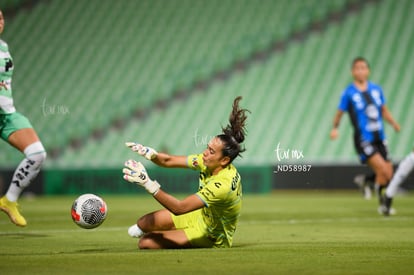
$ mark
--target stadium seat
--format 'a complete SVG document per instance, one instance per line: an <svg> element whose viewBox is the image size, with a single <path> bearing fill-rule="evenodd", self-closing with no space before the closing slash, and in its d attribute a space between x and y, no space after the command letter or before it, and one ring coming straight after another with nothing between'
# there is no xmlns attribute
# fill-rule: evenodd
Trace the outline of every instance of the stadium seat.
<svg viewBox="0 0 414 275"><path fill-rule="evenodd" d="M332 118L342 90L350 80L348 63L357 55L365 55L373 63L372 79L383 85L391 109L406 131L412 133L408 118L414 115L409 101L413 66L411 49L414 41L411 34L413 3L407 0L397 2L386 0L364 5L361 11L346 14L343 21L327 25L322 32L310 32L303 41L290 42L284 51L271 53L265 60L250 63L244 70L235 70L228 78L214 79L215 74L233 70L238 61L242 61L280 41L287 41L292 33L309 29L313 22L321 21L331 13L345 10L348 0L309 0L306 4L288 0L238 1L144 0L140 1L126 0L116 2L92 0L75 6L65 1L40 1L31 9L20 10L9 19L3 38L9 43L16 65L13 87L16 105L33 123L47 149L58 149L62 154L47 161L48 167L118 165L124 160L126 153L123 143L131 139L176 153L201 151L203 142L220 131L220 127L226 124L232 100L237 95L245 96L242 104L251 110L245 156L239 163L275 163L274 149L279 142L284 146L303 150L307 161L354 161L350 127L341 126L341 137L337 142L327 143ZM399 157L412 146L406 135L396 138L389 130L390 150ZM11 149L2 150L0 161L1 166L14 166L21 157ZM175 93L183 90L192 91L178 100ZM133 118L138 110L144 110L146 115L138 119ZM80 150L71 148L74 138L80 142ZM209 85L193 89L195 84L207 80ZM93 138L97 130L103 130L103 137ZM390 44L383 41L399 41Z"/></svg>

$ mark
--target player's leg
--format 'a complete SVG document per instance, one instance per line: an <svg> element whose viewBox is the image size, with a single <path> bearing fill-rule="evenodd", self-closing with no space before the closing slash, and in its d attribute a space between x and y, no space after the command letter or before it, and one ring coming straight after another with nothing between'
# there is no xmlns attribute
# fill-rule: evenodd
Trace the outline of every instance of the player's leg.
<svg viewBox="0 0 414 275"><path fill-rule="evenodd" d="M20 151L24 153L25 157L21 162L15 171L10 187L6 195L11 201L17 201L17 200L24 188L26 188L38 174L42 165L46 158L46 152L35 131L31 128L24 128L16 131L9 136L8 142Z"/></svg>
<svg viewBox="0 0 414 275"><path fill-rule="evenodd" d="M22 192L31 182L35 178L39 172L42 164L46 157L46 152L36 133L33 128L22 128L12 132L7 138L8 143L23 153L24 153L25 157L15 170L10 186L5 195L0 200L0 209L8 214L12 222L20 226L26 226L27 223L25 219L20 213L17 207L17 200ZM29 123L25 117L16 119L25 122L19 122L22 124ZM16 124L10 127L18 127L19 123L18 121Z"/></svg>
<svg viewBox="0 0 414 275"><path fill-rule="evenodd" d="M138 244L139 248L153 249L162 248L212 248L215 244L214 240L209 235L208 227L204 222L202 211L201 209L181 215L177 216L172 214L170 216L172 223L157 225L157 227L165 228L170 226L175 229L162 231L155 231L144 234L141 238ZM156 214L167 215L168 212L159 212Z"/></svg>
<svg viewBox="0 0 414 275"><path fill-rule="evenodd" d="M392 164L388 161L384 160L384 159L379 153L375 153L375 154L368 158L367 163L374 171L375 173L375 181L376 185L381 186L386 186L391 178L393 173Z"/></svg>
<svg viewBox="0 0 414 275"><path fill-rule="evenodd" d="M174 223L171 216L171 212L165 209L157 211L145 215L138 219L137 224L131 226L128 230L128 234L133 237L139 237L143 236L146 232L174 230L175 228Z"/></svg>
<svg viewBox="0 0 414 275"><path fill-rule="evenodd" d="M367 141L361 140L356 136L354 138L354 146L362 164L367 164L369 158L379 151L379 149L377 145ZM375 188L375 182L376 176L375 171L369 175L357 175L354 179L354 183L359 187L360 187L363 192L366 199L370 199L372 195L371 194L371 185ZM384 146L384 153L386 150Z"/></svg>
<svg viewBox="0 0 414 275"><path fill-rule="evenodd" d="M387 196L391 198L395 196L396 193L398 188L401 184L407 177L414 168L414 151L413 151L402 160L399 165L390 183L387 188L386 193Z"/></svg>
<svg viewBox="0 0 414 275"><path fill-rule="evenodd" d="M137 223L140 228L145 232L157 231L170 230L175 229L174 223L171 214L171 212L166 209L161 209L163 210L156 211L143 216L139 219Z"/></svg>
<svg viewBox="0 0 414 275"><path fill-rule="evenodd" d="M398 188L407 177L414 168L414 151L413 151L402 160L399 165L385 192L386 206L391 209L392 201L393 197L396 195L397 191Z"/></svg>
<svg viewBox="0 0 414 275"><path fill-rule="evenodd" d="M376 185L382 186L386 186L390 180L392 176L393 171L392 170L392 166L391 162L384 160L380 154L376 153L368 159L367 164L374 170L375 174L375 181Z"/></svg>
<svg viewBox="0 0 414 275"><path fill-rule="evenodd" d="M385 188L392 177L393 173L392 163L388 161L383 158L379 152L377 152L368 158L367 163L374 171L376 176L375 177L375 188L379 199L380 207L384 206L385 201L384 196L382 192L384 188ZM388 213L383 213L386 214Z"/></svg>
<svg viewBox="0 0 414 275"><path fill-rule="evenodd" d="M171 230L169 231L155 231L147 233L141 237L138 243L138 247L141 249L168 249L187 248L191 248L192 246L185 233L184 230Z"/></svg>

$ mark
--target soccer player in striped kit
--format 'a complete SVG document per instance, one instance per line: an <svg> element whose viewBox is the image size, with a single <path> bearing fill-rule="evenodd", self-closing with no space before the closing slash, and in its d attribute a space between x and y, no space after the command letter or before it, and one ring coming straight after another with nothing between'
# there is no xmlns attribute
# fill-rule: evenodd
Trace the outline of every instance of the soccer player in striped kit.
<svg viewBox="0 0 414 275"><path fill-rule="evenodd" d="M5 195L0 198L0 209L6 213L14 224L24 227L28 224L26 220L19 211L17 201L21 193L39 173L41 166L46 157L46 152L37 134L28 119L16 110L13 103L11 82L12 84L12 76L14 68L13 64L13 60L10 54L7 43L0 39L0 137L5 141L25 155L25 157L18 166L14 173L9 187ZM5 23L2 11L0 9L0 35L3 32Z"/></svg>
<svg viewBox="0 0 414 275"><path fill-rule="evenodd" d="M333 123L333 128L330 134L331 139L336 139L338 136L338 127L342 116L344 112L348 112L354 129L354 144L357 152L362 163L366 163L375 173L375 189L380 201L379 212L385 215L390 215L390 209L385 206L385 197L382 191L391 179L393 175L393 171L392 164L389 160L383 121L384 118L396 131L400 131L400 126L395 120L386 106L385 98L381 87L378 85L368 80L370 72L369 64L365 58L359 56L353 60L351 69L354 80L345 90L342 95L340 101Z"/></svg>

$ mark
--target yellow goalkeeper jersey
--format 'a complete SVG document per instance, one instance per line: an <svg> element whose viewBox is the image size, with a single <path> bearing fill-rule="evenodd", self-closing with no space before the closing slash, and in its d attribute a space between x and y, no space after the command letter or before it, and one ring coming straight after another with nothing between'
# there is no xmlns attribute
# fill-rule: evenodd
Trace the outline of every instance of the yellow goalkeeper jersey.
<svg viewBox="0 0 414 275"><path fill-rule="evenodd" d="M202 208L202 213L204 221L207 226L208 238L214 241L216 247L231 247L233 236L235 232L242 205L242 188L240 175L234 165L230 164L216 175L211 175L204 164L202 158L202 154L188 156L188 166L193 169L200 171L199 188L197 194L204 203L206 207Z"/></svg>

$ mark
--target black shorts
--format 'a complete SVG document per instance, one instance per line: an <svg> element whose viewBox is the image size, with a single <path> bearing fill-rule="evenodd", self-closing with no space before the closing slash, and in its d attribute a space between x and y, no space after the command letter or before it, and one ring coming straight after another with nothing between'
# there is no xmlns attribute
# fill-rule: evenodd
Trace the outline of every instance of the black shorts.
<svg viewBox="0 0 414 275"><path fill-rule="evenodd" d="M385 140L381 141L376 141L372 142L366 141L362 141L358 139L354 139L354 145L360 159L361 163L366 163L368 159L369 158L375 154L378 153L382 156L384 160L389 161L389 157L387 145Z"/></svg>

